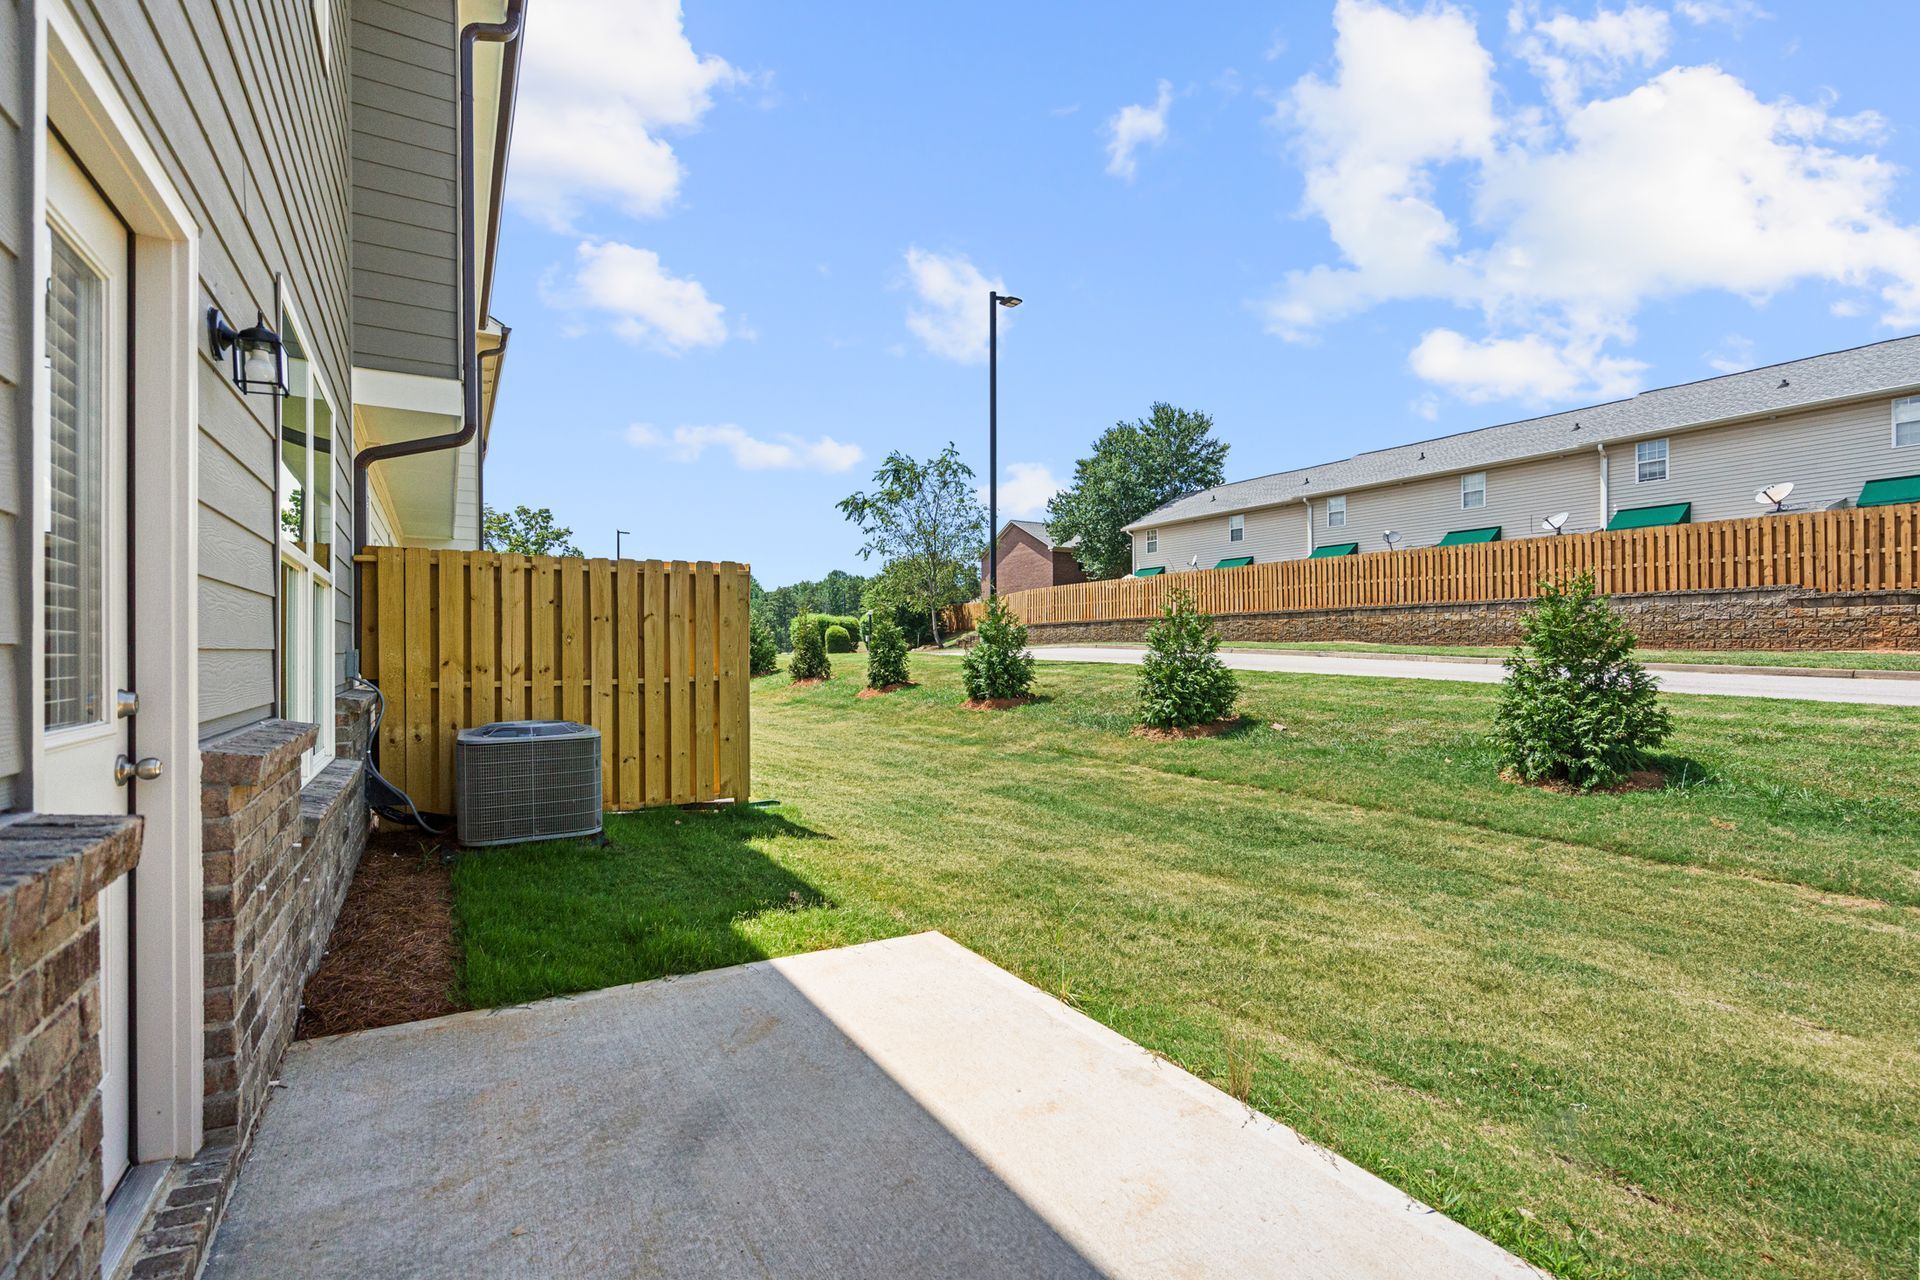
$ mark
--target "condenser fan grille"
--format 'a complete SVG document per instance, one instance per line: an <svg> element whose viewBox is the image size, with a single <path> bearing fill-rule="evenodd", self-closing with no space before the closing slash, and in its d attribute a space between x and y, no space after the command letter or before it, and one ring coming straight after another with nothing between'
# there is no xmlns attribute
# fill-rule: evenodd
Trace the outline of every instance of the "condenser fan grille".
<svg viewBox="0 0 1920 1280"><path fill-rule="evenodd" d="M486 845L587 835L600 831L602 824L602 787L601 734L591 727L565 721L522 721L491 724L459 733L456 743L457 836L463 845Z"/></svg>

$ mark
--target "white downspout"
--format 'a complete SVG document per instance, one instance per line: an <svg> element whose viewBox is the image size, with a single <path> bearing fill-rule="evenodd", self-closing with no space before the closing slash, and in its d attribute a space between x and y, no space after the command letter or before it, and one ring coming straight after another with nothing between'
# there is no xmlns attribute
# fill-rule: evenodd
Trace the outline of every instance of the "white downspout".
<svg viewBox="0 0 1920 1280"><path fill-rule="evenodd" d="M1610 501L1610 482L1608 457L1604 442L1596 445L1600 461L1600 528L1604 530L1611 518Z"/></svg>
<svg viewBox="0 0 1920 1280"><path fill-rule="evenodd" d="M1314 551L1315 534L1312 502L1311 498L1304 498L1303 505L1306 515L1306 554L1309 559Z"/></svg>

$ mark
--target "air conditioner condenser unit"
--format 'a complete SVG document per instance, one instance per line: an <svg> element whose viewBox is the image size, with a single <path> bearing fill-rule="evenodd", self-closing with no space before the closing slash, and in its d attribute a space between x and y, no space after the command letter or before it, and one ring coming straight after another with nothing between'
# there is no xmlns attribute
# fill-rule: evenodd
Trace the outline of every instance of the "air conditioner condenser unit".
<svg viewBox="0 0 1920 1280"><path fill-rule="evenodd" d="M593 835L602 829L602 739L598 729L568 721L505 721L459 732L456 739L455 786L457 837L462 845L480 846Z"/></svg>

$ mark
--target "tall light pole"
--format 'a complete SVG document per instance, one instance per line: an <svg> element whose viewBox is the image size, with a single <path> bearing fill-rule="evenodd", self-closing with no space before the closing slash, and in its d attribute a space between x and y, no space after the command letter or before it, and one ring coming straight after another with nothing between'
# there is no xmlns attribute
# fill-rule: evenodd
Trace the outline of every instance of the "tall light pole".
<svg viewBox="0 0 1920 1280"><path fill-rule="evenodd" d="M630 531L616 529L616 560L622 559L622 540L624 536L630 536Z"/></svg>
<svg viewBox="0 0 1920 1280"><path fill-rule="evenodd" d="M1000 307L1012 308L1021 305L1022 298L989 291L990 362L989 487L989 597L997 595L998 533L997 510L997 316Z"/></svg>

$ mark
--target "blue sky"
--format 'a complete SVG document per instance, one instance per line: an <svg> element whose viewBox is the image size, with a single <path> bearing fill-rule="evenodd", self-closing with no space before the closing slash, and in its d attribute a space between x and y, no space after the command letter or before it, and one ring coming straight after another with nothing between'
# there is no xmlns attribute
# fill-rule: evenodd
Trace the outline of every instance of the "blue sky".
<svg viewBox="0 0 1920 1280"><path fill-rule="evenodd" d="M926 456L953 439L986 477L985 290L995 281L1027 300L1001 332L1002 514L1031 514L1102 429L1163 399L1214 415L1233 479L1920 330L1920 98L1909 88L1920 6L1677 0L1673 3L1160 5L668 3L536 0L531 21L494 311L515 329L489 455L489 501L551 506L589 554L610 554L619 527L630 555L749 560L766 586L860 565L857 534L834 509L893 447Z"/></svg>

